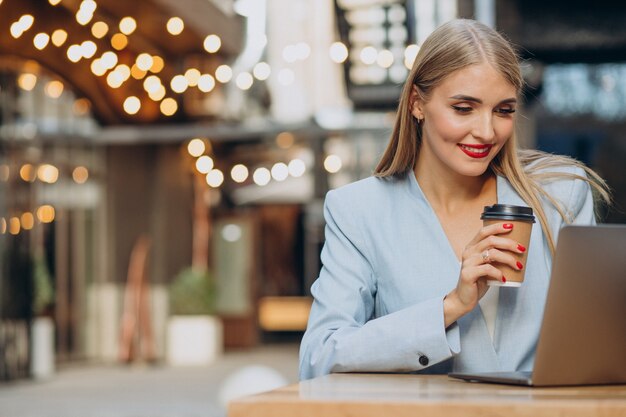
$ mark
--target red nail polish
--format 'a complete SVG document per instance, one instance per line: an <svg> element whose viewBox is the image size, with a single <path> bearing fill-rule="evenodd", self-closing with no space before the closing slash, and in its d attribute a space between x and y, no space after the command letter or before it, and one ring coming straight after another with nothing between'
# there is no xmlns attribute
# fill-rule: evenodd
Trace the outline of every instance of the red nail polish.
<svg viewBox="0 0 626 417"><path fill-rule="evenodd" d="M503 223L503 228L509 230L513 229L513 224L511 223L505 223L504 225Z"/></svg>
<svg viewBox="0 0 626 417"><path fill-rule="evenodd" d="M507 282L505 281L507 281L505 276L502 276L502 282L505 283Z"/></svg>
<svg viewBox="0 0 626 417"><path fill-rule="evenodd" d="M522 252L525 252L526 250L526 248L520 244L518 244L517 249Z"/></svg>
<svg viewBox="0 0 626 417"><path fill-rule="evenodd" d="M517 261L516 264L519 270L520 268L520 270L523 269L523 264L521 262Z"/></svg>

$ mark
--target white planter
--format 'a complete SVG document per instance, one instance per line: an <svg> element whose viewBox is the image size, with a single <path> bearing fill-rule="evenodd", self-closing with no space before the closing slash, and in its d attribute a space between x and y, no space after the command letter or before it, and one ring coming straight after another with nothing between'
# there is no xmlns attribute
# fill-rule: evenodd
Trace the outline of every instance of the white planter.
<svg viewBox="0 0 626 417"><path fill-rule="evenodd" d="M214 361L222 354L223 348L223 328L221 320L216 316L199 315L197 316L173 316L168 320L167 334L166 357L168 364L175 366L199 366L211 364Z"/></svg>
<svg viewBox="0 0 626 417"><path fill-rule="evenodd" d="M54 323L52 319L48 317L38 317L33 320L31 331L31 376L35 378L40 379L51 377L54 373L55 369L55 344Z"/></svg>

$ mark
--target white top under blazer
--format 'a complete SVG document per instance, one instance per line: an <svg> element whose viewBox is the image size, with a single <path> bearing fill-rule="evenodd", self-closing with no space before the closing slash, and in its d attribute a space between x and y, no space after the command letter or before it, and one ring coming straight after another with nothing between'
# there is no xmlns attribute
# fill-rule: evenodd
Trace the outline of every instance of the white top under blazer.
<svg viewBox="0 0 626 417"><path fill-rule="evenodd" d="M497 299L492 337L480 305L446 329L444 325L443 298L458 282L460 264L434 212L412 173L400 179L367 178L329 192L325 199L326 240L321 256L323 266L311 289L314 300L305 334L300 347L300 379L306 379L333 372L417 372L430 373L531 370L547 292L552 261L547 241L538 222L534 223L525 268L525 283L519 288L501 287ZM580 180L560 179L544 185L544 189L563 206L574 224L595 224L593 201L589 184ZM504 177L497 177L497 201L501 204L526 205ZM565 223L550 203L543 203L554 237ZM580 168L564 167L555 170L585 175Z"/></svg>

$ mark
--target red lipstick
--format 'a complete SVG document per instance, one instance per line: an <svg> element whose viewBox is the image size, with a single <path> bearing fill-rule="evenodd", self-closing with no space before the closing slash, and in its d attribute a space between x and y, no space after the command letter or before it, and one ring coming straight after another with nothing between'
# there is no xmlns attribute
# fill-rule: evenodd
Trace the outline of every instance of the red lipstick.
<svg viewBox="0 0 626 417"><path fill-rule="evenodd" d="M473 158L479 159L488 156L493 145L489 144L458 144L459 148L467 155Z"/></svg>

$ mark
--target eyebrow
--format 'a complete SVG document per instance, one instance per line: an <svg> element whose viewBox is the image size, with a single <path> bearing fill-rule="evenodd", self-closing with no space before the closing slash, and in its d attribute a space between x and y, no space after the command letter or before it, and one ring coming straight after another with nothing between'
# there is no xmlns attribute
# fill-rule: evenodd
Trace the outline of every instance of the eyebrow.
<svg viewBox="0 0 626 417"><path fill-rule="evenodd" d="M454 99L473 102L480 104L484 103L481 99L469 96L463 95L456 95L449 98ZM517 99L513 97L514 98L510 98L502 100L499 104L509 104L516 103Z"/></svg>

